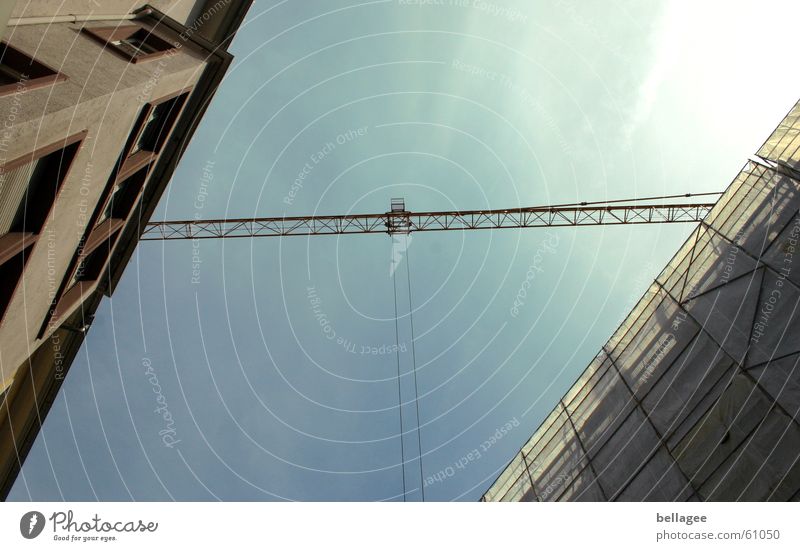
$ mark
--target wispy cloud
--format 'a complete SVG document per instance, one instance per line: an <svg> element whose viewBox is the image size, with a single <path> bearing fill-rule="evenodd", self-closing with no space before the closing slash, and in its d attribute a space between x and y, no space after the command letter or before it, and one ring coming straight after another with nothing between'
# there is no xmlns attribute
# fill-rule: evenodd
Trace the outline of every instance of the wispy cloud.
<svg viewBox="0 0 800 551"><path fill-rule="evenodd" d="M648 121L660 92L679 56L683 45L681 26L685 20L686 4L682 2L671 2L664 10L656 26L653 42L653 61L647 74L635 94L633 105L623 129L623 136L626 143L630 143L637 129Z"/></svg>

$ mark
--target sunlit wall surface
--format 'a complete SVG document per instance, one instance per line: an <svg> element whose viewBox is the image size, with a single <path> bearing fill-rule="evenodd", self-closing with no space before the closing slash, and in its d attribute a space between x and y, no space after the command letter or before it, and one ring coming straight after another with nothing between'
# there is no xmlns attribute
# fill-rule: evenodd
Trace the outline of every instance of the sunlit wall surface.
<svg viewBox="0 0 800 551"><path fill-rule="evenodd" d="M692 234L578 380L483 497L487 501L721 500L726 501L800 500L800 314L800 173L800 102L761 148L758 162L748 162L704 222Z"/></svg>

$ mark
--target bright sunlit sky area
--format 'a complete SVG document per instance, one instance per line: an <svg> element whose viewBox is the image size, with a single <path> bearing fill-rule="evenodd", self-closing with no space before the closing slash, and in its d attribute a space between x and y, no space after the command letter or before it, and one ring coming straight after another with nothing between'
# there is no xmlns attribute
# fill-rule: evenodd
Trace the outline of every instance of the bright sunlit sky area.
<svg viewBox="0 0 800 551"><path fill-rule="evenodd" d="M325 236L141 243L112 299L105 300L9 498L14 500L403 500L403 454L407 499L437 500L477 500L569 388L691 231L692 224L416 233L401 251L388 235ZM179 219L386 212L391 197L404 197L409 211L500 208L721 191L800 97L800 73L796 68L798 2L751 0L721 2L613 0L607 2L478 0L456 1L257 0L230 48L236 59L201 124L153 219ZM153 375L173 422L167 429L154 388ZM403 449L398 401L398 356L402 374ZM416 361L417 403L409 370ZM415 337L412 359L409 287ZM398 319L395 325L394 284L398 287Z"/></svg>

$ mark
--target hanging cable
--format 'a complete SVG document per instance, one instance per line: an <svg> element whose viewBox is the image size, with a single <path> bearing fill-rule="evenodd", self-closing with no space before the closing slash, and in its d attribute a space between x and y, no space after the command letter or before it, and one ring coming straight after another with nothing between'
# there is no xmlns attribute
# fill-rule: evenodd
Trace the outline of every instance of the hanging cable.
<svg viewBox="0 0 800 551"><path fill-rule="evenodd" d="M413 305L411 287L410 264L410 255L408 243L408 234L406 234L406 248L405 246L409 305L409 313L411 332L411 342L413 375L415 396L414 396L416 415L416 427L418 440L419 462L420 486L423 503L425 500L423 466L423 457L421 443L420 418L419 415L419 396L417 380L417 372L415 352L415 336L413 318Z"/></svg>
<svg viewBox="0 0 800 551"><path fill-rule="evenodd" d="M400 426L401 467L402 474L403 500L405 503L407 496L407 490L405 476L404 434L403 429L402 403L401 384L400 369L399 340L398 318L396 277L393 272L392 278L394 289L395 328L396 338L397 379L398 387L398 403Z"/></svg>

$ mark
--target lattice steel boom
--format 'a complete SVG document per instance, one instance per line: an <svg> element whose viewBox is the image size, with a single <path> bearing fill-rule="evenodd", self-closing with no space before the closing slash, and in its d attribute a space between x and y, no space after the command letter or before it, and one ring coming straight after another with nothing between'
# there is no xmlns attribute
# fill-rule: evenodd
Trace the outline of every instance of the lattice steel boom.
<svg viewBox="0 0 800 551"><path fill-rule="evenodd" d="M406 212L403 200L392 200L392 210L382 214L361 214L329 216L280 217L237 219L163 221L147 223L140 240L210 239L217 238L384 233L390 234L429 231L605 225L700 222L711 209L714 203L674 204L618 204L614 202L492 210L425 212Z"/></svg>

